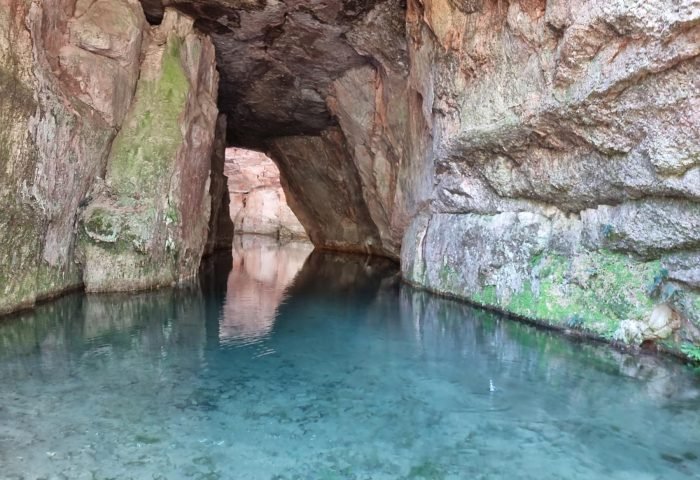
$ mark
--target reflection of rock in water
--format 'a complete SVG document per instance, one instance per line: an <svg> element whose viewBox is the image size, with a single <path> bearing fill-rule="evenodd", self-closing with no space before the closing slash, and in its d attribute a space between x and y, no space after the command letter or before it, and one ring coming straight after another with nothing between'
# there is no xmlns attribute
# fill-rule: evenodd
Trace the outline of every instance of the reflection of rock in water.
<svg viewBox="0 0 700 480"><path fill-rule="evenodd" d="M373 303L378 295L386 289L390 290L395 287L398 281L398 267L396 263L386 258L377 256L367 256L355 253L344 253L316 250L307 259L293 286L289 289L290 301L304 305L319 302L346 302L367 306Z"/></svg>
<svg viewBox="0 0 700 480"><path fill-rule="evenodd" d="M439 355L445 351L462 350L471 368L484 372L498 371L503 377L529 379L541 374L560 389L557 395L540 395L520 399L519 409L525 408L527 401L535 406L544 405L547 412L591 408L592 402L606 402L610 398L604 389L597 395L591 394L597 390L609 388L609 384L601 381L601 377L611 377L621 381L623 377L644 381L647 397L660 406L671 407L700 397L700 389L694 377L685 375L683 366L667 358L650 355L632 355L594 344L577 342L557 334L512 321L503 321L500 315L457 301L448 299L402 284L400 289L399 304L401 321L412 328L417 341L424 346L424 355ZM619 402L635 403L638 399L621 397ZM533 390L542 387L533 384ZM488 386L485 380L483 388Z"/></svg>
<svg viewBox="0 0 700 480"><path fill-rule="evenodd" d="M220 337L221 341L253 342L269 333L272 328L279 304L283 301L286 290L302 267L313 246L307 242L292 242L281 243L270 237L254 235L241 235L234 237L233 248L233 267L228 277L227 294L220 326Z"/></svg>
<svg viewBox="0 0 700 480"><path fill-rule="evenodd" d="M73 294L39 306L34 310L0 323L0 383L10 375L16 375L20 372L38 377L49 376L53 379L74 376L76 366L98 362L104 370L123 368L125 357L140 358L150 355L153 361L147 366L138 364L138 378L152 377L154 386L163 379L159 364L165 357L178 358L184 362L193 361L192 365L180 364L182 368L198 369L198 355L177 356L180 351L202 351L205 346L205 304L201 290L191 285L137 294Z"/></svg>

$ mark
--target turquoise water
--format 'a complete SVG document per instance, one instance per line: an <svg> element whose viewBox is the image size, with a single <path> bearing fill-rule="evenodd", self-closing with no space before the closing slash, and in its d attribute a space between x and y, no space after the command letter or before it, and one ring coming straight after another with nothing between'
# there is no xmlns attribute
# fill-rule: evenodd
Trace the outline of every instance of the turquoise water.
<svg viewBox="0 0 700 480"><path fill-rule="evenodd" d="M224 258L204 273L201 286L129 296L67 296L22 316L0 321L0 479L121 479L497 479L655 479L700 478L700 377L682 365L649 356L628 356L605 347L580 344L400 284L394 266L379 259L316 253L301 245L276 246L262 240L238 241L233 260Z"/></svg>

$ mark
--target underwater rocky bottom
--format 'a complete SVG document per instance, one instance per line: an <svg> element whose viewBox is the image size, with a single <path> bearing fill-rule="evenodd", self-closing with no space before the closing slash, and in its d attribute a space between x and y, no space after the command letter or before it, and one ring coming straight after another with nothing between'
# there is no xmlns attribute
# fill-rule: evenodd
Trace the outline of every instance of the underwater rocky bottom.
<svg viewBox="0 0 700 480"><path fill-rule="evenodd" d="M232 256L217 257L203 273L199 285L134 295L70 295L0 323L0 478L7 479L217 479L423 479L566 478L651 479L700 478L700 375L688 367L654 356L630 356L604 346L584 344L402 285L394 265L381 259L316 252L301 244L278 245L260 238L238 240Z"/></svg>

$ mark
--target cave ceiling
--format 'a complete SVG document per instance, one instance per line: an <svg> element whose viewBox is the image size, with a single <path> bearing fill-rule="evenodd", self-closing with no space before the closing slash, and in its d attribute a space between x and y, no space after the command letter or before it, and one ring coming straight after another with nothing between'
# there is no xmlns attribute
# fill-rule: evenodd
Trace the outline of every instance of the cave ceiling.
<svg viewBox="0 0 700 480"><path fill-rule="evenodd" d="M162 16L164 6L174 7L197 19L195 26L210 35L216 47L217 62L220 75L219 109L228 116L228 144L254 148L262 146L266 139L282 136L315 134L336 123L325 105L331 82L350 69L364 65L369 61L351 43L347 35L380 0L285 0L220 0L182 1L141 0L149 21L156 24Z"/></svg>

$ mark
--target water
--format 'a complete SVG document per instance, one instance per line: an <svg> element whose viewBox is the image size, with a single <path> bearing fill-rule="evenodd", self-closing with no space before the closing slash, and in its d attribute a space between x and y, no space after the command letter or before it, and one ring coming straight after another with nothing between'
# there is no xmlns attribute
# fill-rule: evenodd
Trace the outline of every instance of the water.
<svg viewBox="0 0 700 480"><path fill-rule="evenodd" d="M700 478L700 379L686 367L655 357L631 357L604 347L581 344L400 285L394 267L383 260L315 253L298 244L280 248L258 239L238 240L233 261L224 259L203 276L202 286L127 296L68 296L25 315L0 322L0 478L137 479L480 479L511 478L652 479Z"/></svg>

